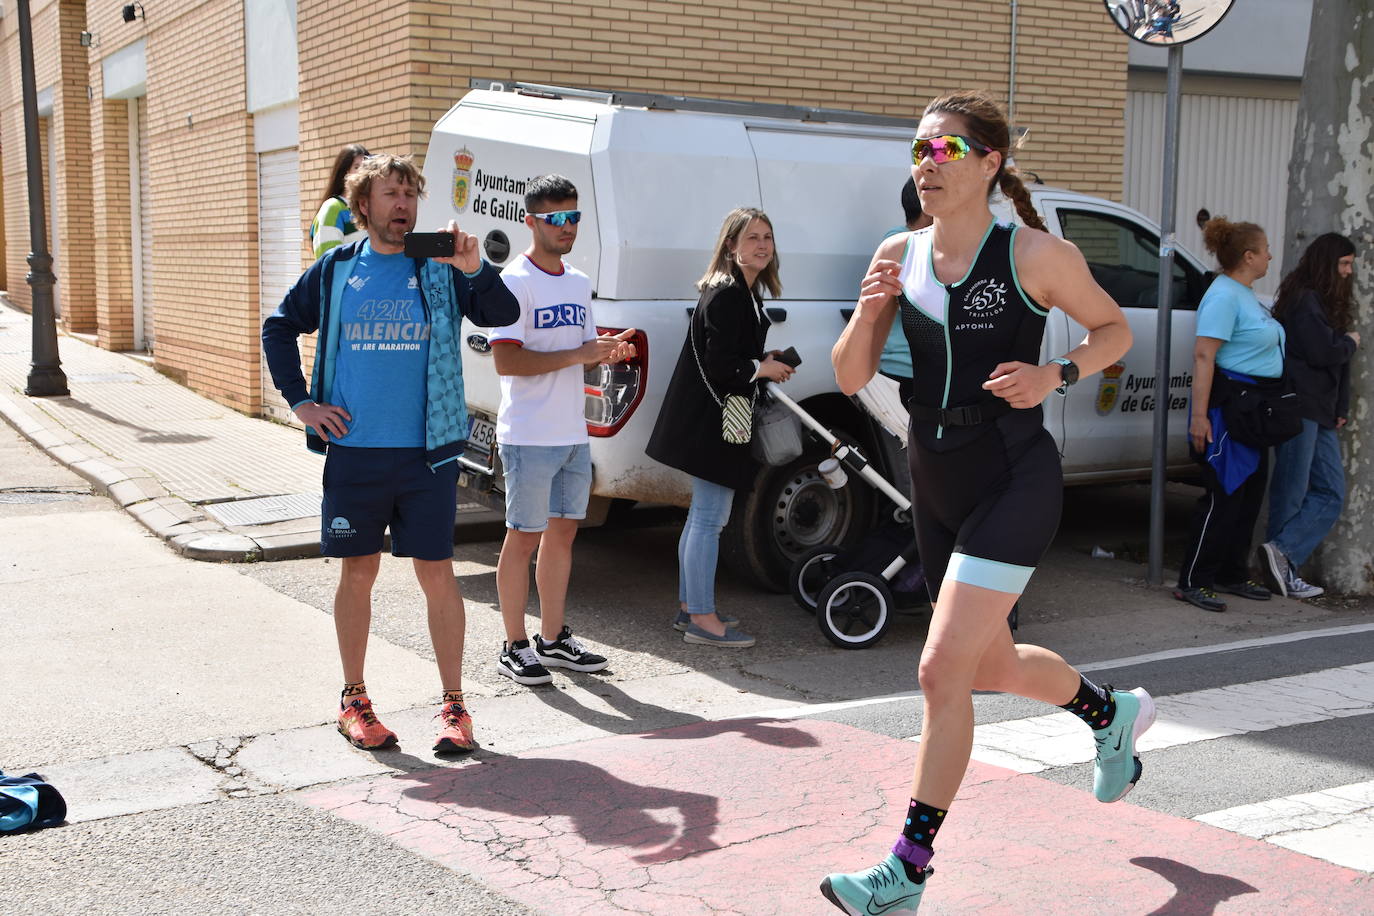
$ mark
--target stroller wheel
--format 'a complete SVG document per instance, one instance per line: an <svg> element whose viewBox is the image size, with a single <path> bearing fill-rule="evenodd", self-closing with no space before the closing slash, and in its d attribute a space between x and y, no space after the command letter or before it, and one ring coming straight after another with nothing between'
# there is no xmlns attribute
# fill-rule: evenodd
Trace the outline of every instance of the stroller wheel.
<svg viewBox="0 0 1374 916"><path fill-rule="evenodd" d="M818 595L833 575L829 562L841 552L842 548L831 544L816 545L804 553L794 562L789 575L789 583L792 596L797 605L804 611L815 612Z"/></svg>
<svg viewBox="0 0 1374 916"><path fill-rule="evenodd" d="M823 588L817 598L816 612L818 624L823 634L835 645L847 649L861 649L876 643L886 630L893 606L893 598L888 585L882 578L866 572L856 571L837 576Z"/></svg>

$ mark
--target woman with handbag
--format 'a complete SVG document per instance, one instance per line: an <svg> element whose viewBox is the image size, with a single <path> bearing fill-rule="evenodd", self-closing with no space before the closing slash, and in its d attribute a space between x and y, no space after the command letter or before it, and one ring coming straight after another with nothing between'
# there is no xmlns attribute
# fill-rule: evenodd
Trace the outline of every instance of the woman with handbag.
<svg viewBox="0 0 1374 916"><path fill-rule="evenodd" d="M1204 224L1204 242L1223 270L1203 295L1197 313L1189 435L1192 456L1201 466L1204 492L1197 503L1174 597L1204 610L1218 612L1227 609L1217 590L1251 599L1268 600L1270 591L1249 577L1252 536L1263 499L1267 479L1268 447L1240 442L1227 427L1239 424L1228 409L1259 388L1282 384L1285 331L1258 300L1251 286L1266 274L1272 257L1264 230L1251 222L1232 222L1218 216Z"/></svg>
<svg viewBox="0 0 1374 916"><path fill-rule="evenodd" d="M781 290L772 225L763 210L739 207L725 217L706 272L697 285L701 294L646 451L655 460L692 476L692 500L679 544L679 611L673 625L688 643L735 648L752 647L756 639L736 628L739 619L716 611L714 588L720 532L728 520L735 492L751 490L759 466L750 449L752 409L764 381L785 382L795 370L764 348L769 323L760 295L765 290L777 298Z"/></svg>
<svg viewBox="0 0 1374 916"><path fill-rule="evenodd" d="M1346 424L1349 413L1349 362L1360 341L1360 334L1351 328L1355 246L1346 236L1327 232L1316 239L1305 251L1295 269L1281 282L1273 313L1288 335L1285 369L1300 398L1303 431L1276 448L1274 469L1269 488L1269 513L1265 543L1261 547L1260 566L1271 589L1288 597L1309 598L1323 594L1323 588L1305 582L1297 573L1339 518L1345 495L1344 472L1337 432Z"/></svg>
<svg viewBox="0 0 1374 916"><path fill-rule="evenodd" d="M913 913L927 886L934 846L970 761L974 726L973 690L1006 692L1060 706L1091 728L1097 747L1093 793L1102 802L1115 802L1129 792L1142 772L1135 741L1153 723L1153 703L1147 691L1097 687L1051 650L1013 642L1006 618L1055 535L1062 507L1062 470L1056 441L1045 428L1042 400L1123 357L1132 337L1122 310L1096 283L1077 247L1048 233L1021 180L1010 165L1011 131L999 106L985 93L969 92L938 97L926 106L912 145L912 174L933 227L892 237L879 245L864 279L855 311L831 354L840 390L851 395L872 378L892 322L900 319L912 352L913 371L908 448L916 536L934 608L919 666L924 712L909 806L891 854L864 872L830 874L821 883L821 894L847 913ZM1089 331L1084 341L1067 354L1040 363L1047 312L1057 306ZM988 202L998 188L1013 202L1025 227L999 225Z"/></svg>

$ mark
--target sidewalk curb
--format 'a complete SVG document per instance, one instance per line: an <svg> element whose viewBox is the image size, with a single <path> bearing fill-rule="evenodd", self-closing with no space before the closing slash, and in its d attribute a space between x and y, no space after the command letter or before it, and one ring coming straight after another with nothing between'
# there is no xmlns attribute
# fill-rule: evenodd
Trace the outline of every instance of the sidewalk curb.
<svg viewBox="0 0 1374 916"><path fill-rule="evenodd" d="M266 545L251 536L234 532L194 505L169 492L161 483L136 464L121 463L50 419L42 410L0 392L0 416L28 440L56 461L90 482L95 492L107 496L180 555L206 562L254 562L318 556L318 539L294 540L275 535L265 536Z"/></svg>

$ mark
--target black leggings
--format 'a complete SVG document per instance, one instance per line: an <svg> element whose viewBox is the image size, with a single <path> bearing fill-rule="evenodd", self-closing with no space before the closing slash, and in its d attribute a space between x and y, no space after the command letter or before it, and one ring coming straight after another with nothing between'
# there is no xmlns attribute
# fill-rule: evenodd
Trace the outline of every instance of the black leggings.
<svg viewBox="0 0 1374 916"><path fill-rule="evenodd" d="M1180 564L1179 588L1212 587L1219 583L1230 584L1242 583L1250 578L1249 563L1253 533L1264 497L1268 474L1269 448L1262 448L1258 468L1232 493L1226 493L1212 466L1204 462L1202 481L1205 491L1195 505L1189 546Z"/></svg>

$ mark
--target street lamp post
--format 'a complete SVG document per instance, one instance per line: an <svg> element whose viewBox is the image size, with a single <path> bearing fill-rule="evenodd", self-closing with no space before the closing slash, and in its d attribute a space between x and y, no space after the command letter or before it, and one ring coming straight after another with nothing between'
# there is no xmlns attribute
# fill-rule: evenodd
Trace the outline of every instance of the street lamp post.
<svg viewBox="0 0 1374 916"><path fill-rule="evenodd" d="M32 358L25 393L30 396L64 396L69 394L66 376L61 367L58 349L52 291L55 281L52 271L52 259L47 250L41 156L38 132L37 105L31 25L28 0L16 0L20 46L31 251L27 258L30 270L26 278L32 290Z"/></svg>

